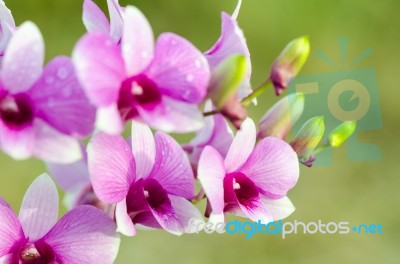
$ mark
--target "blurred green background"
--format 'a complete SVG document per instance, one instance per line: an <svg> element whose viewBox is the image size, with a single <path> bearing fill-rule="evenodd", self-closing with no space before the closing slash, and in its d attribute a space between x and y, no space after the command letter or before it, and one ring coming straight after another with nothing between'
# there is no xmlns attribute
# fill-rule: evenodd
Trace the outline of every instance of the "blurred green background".
<svg viewBox="0 0 400 264"><path fill-rule="evenodd" d="M346 146L334 151L333 167L303 168L299 182L289 195L297 209L287 220L312 221L345 221L355 224L367 224L378 223L384 226L384 235L321 235L290 235L283 241L279 236L257 235L248 240L241 235L186 235L178 237L159 231L143 231L136 237L123 240L116 263L245 263L400 263L400 208L399 189L400 185L399 160L399 102L400 90L398 86L400 65L399 61L400 21L398 15L400 2L396 0L342 0L332 1L310 0L244 0L238 21L245 32L252 56L253 68L253 85L257 85L266 77L270 64L287 42L303 34L311 35L312 53L302 73L322 73L336 70L315 56L315 51L321 49L334 59L339 60L338 38L345 36L349 41L348 54L354 58L366 48L371 47L374 54L356 67L373 67L377 70L380 102L384 129L360 133L360 140L378 145L381 151L381 160L372 162L354 162L346 159ZM202 50L207 50L217 39L220 33L220 11L233 12L236 1L196 0L120 0L122 5L133 4L139 7L148 17L156 34L166 31L175 32L189 39ZM47 60L58 54L70 54L76 41L85 32L81 20L82 0L5 0L7 6L11 9L18 25L26 20L32 20L39 26L45 38ZM0 194L18 211L24 192L35 177L44 171L44 165L35 159L17 162L0 153L1 176L0 181ZM259 99L259 106L249 109L255 121L277 100L271 89ZM97 0L105 8L105 0Z"/></svg>

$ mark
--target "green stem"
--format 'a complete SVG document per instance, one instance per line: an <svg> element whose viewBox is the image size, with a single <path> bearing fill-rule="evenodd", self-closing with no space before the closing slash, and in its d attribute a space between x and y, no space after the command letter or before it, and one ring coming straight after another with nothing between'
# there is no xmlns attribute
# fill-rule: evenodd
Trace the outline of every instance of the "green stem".
<svg viewBox="0 0 400 264"><path fill-rule="evenodd" d="M271 85L272 87L272 83L269 79L267 80L257 88L249 95L243 99L242 99L241 103L244 107L248 107L252 100L263 94ZM220 113L220 110L215 110L211 111L203 113L203 116L209 116L214 115Z"/></svg>
<svg viewBox="0 0 400 264"><path fill-rule="evenodd" d="M249 95L242 100L242 105L246 107L252 102L252 100L258 97L264 93L271 85L272 87L272 83L269 78L260 86L256 89Z"/></svg>

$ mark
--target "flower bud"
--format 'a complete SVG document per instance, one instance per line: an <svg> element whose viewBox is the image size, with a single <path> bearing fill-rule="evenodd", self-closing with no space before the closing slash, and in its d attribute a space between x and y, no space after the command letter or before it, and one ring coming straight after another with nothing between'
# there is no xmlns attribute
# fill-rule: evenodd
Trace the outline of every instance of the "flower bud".
<svg viewBox="0 0 400 264"><path fill-rule="evenodd" d="M338 147L345 141L355 132L356 128L356 121L345 121L337 127L330 133L328 138L329 144L332 147Z"/></svg>
<svg viewBox="0 0 400 264"><path fill-rule="evenodd" d="M219 110L224 107L227 102L236 92L243 80L246 76L247 70L247 65L246 56L238 54L230 56L224 60L213 70L212 75L210 82L209 89L209 95L215 107Z"/></svg>
<svg viewBox="0 0 400 264"><path fill-rule="evenodd" d="M266 113L261 119L259 123L259 131L257 135L259 139L269 136L276 137L281 139L285 139L287 134L294 125L298 120L302 114L304 109L304 93L293 93L283 98L276 103L273 107L269 109Z"/></svg>
<svg viewBox="0 0 400 264"><path fill-rule="evenodd" d="M270 79L274 85L275 91L278 96L289 86L292 80L299 72L305 63L309 55L310 51L310 44L308 36L304 36L294 40L289 43L274 62L272 65L270 75Z"/></svg>
<svg viewBox="0 0 400 264"><path fill-rule="evenodd" d="M320 142L323 136L325 128L324 121L324 116L315 117L310 119L303 125L298 133L295 137L290 143L292 147L297 154L299 158L302 163L307 163L307 166L311 166L313 161L316 159L312 157L314 150Z"/></svg>
<svg viewBox="0 0 400 264"><path fill-rule="evenodd" d="M240 129L241 125L243 122L247 117L247 112L245 108L243 107L238 98L237 94L234 94L226 103L222 109L221 110L221 114L227 118L234 126L236 129Z"/></svg>

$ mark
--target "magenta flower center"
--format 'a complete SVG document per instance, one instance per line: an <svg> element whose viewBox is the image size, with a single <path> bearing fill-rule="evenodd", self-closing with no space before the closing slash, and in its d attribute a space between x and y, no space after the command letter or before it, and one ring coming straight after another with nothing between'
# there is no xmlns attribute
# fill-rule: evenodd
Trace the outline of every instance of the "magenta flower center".
<svg viewBox="0 0 400 264"><path fill-rule="evenodd" d="M259 191L256 185L244 174L240 172L236 172L227 175L224 180L224 190L225 190L224 194L225 202L229 204L230 203L235 204L237 201L243 205L247 206L252 204L253 201L259 197Z"/></svg>
<svg viewBox="0 0 400 264"><path fill-rule="evenodd" d="M147 76L143 75L140 75L127 79L123 82L121 87L118 102L118 108L120 112L122 117L126 120L134 118L138 115L137 106L150 110L154 108L161 100L161 95L158 86L151 80Z"/></svg>
<svg viewBox="0 0 400 264"><path fill-rule="evenodd" d="M154 209L160 208L166 204L170 203L167 193L157 181L152 179L147 179L144 183L144 191L145 197L149 205Z"/></svg>
<svg viewBox="0 0 400 264"><path fill-rule="evenodd" d="M32 243L28 243L24 245L21 249L19 253L19 263L24 264L46 264L53 263L55 259L55 256L53 250L46 243L39 241L40 242Z"/></svg>
<svg viewBox="0 0 400 264"><path fill-rule="evenodd" d="M29 99L26 95L19 94L17 95L8 95L0 99L0 118L5 124L11 128L19 128L31 124L33 120L34 116L34 111Z"/></svg>

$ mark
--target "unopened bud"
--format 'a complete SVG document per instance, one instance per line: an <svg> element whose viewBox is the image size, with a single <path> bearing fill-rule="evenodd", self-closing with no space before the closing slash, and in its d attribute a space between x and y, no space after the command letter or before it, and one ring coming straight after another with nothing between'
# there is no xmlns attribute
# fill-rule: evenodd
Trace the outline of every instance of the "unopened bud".
<svg viewBox="0 0 400 264"><path fill-rule="evenodd" d="M239 55L233 55L227 58L220 63L213 71L209 87L209 95L215 107L219 110L224 107L228 100L235 94L239 87L242 82L246 76L247 70L247 64L246 57L243 55L237 54Z"/></svg>
<svg viewBox="0 0 400 264"><path fill-rule="evenodd" d="M332 147L338 147L345 141L355 132L356 128L356 121L345 121L337 127L330 133L328 138L329 144Z"/></svg>
<svg viewBox="0 0 400 264"><path fill-rule="evenodd" d="M313 161L316 159L311 157L316 147L317 147L321 140L325 131L324 118L323 116L319 116L308 120L301 128L297 135L295 137L290 143L292 147L297 154L299 158L302 163L307 163L307 166L311 166Z"/></svg>
<svg viewBox="0 0 400 264"><path fill-rule="evenodd" d="M302 114L304 109L304 93L295 93L287 96L278 101L273 107L268 110L266 114L262 117L259 123L259 127L258 138L260 139L269 136L276 137L281 139L285 139L287 134L294 125L298 120Z"/></svg>
<svg viewBox="0 0 400 264"><path fill-rule="evenodd" d="M274 62L272 65L270 75L270 79L274 85L275 91L278 96L287 88L294 77L299 73L306 61L309 55L310 51L310 44L308 36L304 36L294 40L289 43Z"/></svg>

